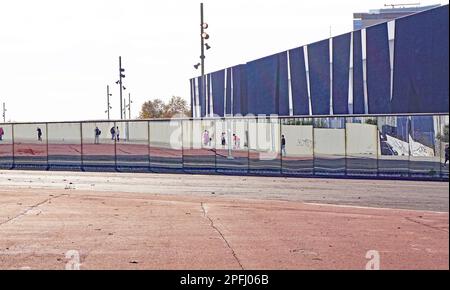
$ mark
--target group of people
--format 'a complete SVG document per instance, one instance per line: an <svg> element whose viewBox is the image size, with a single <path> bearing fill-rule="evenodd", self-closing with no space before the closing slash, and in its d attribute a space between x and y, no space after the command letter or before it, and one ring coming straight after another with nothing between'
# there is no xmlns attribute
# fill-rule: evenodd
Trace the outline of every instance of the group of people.
<svg viewBox="0 0 450 290"><path fill-rule="evenodd" d="M115 140L120 141L120 132L119 127L115 127L113 126L110 130L111 136L111 140Z"/></svg>
<svg viewBox="0 0 450 290"><path fill-rule="evenodd" d="M240 138L235 134L233 134L233 137L234 149L239 149L240 147ZM222 132L221 137L221 144L224 148L227 145L226 134L225 132Z"/></svg>
<svg viewBox="0 0 450 290"><path fill-rule="evenodd" d="M205 130L202 137L204 146L208 146L210 147L212 142L212 138L208 130ZM233 135L233 139L234 149L239 149L240 147L240 139L238 135L234 134ZM224 148L227 144L226 137L226 133L224 132L222 132L221 137L221 144Z"/></svg>
<svg viewBox="0 0 450 290"><path fill-rule="evenodd" d="M115 127L113 126L110 130L111 136L111 140L116 140L118 143L120 140L120 132L119 127ZM95 136L95 140L94 142L95 144L99 144L100 142L100 137L102 133L100 129L97 126L94 131Z"/></svg>
<svg viewBox="0 0 450 290"><path fill-rule="evenodd" d="M212 139L208 130L205 130L203 134L203 145L206 146L211 146ZM286 147L286 140L285 135L282 135L281 140L281 148L282 156L287 156ZM234 149L240 149L240 138L237 134L233 134L233 143ZM224 149L227 144L227 137L225 132L222 132L221 137L221 145Z"/></svg>

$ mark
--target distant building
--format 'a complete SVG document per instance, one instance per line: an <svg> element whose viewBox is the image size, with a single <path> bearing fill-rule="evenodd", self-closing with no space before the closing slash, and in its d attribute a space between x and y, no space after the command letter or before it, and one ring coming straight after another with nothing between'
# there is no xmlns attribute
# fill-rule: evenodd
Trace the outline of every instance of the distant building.
<svg viewBox="0 0 450 290"><path fill-rule="evenodd" d="M353 19L354 25L354 30L359 30L371 26L385 22L401 17L407 16L416 13L431 9L436 8L440 6L438 3L437 5L423 6L408 7L394 8L381 9L371 10L367 13L366 12L354 13Z"/></svg>
<svg viewBox="0 0 450 290"><path fill-rule="evenodd" d="M261 58L190 79L192 113L194 118L255 115L302 116L382 115L387 114L421 114L449 113L449 5L441 5L436 8L422 7L425 11L398 18L371 26L363 30L357 30ZM406 143L409 138L404 129L419 126L408 127L406 122L395 134L404 137ZM342 128L343 124L330 122L327 126L334 128ZM386 126L394 127L392 122L386 122ZM430 122L422 128L431 128Z"/></svg>

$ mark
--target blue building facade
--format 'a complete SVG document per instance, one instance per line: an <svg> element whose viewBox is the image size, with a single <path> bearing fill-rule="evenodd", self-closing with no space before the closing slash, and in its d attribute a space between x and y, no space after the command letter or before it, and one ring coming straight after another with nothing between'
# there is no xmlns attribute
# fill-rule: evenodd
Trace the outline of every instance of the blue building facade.
<svg viewBox="0 0 450 290"><path fill-rule="evenodd" d="M204 78L199 77L190 80L191 90L191 105L194 118L218 116L261 115L300 116L333 115L353 115L436 113L449 113L449 5L440 7L362 29L235 66L209 74Z"/></svg>

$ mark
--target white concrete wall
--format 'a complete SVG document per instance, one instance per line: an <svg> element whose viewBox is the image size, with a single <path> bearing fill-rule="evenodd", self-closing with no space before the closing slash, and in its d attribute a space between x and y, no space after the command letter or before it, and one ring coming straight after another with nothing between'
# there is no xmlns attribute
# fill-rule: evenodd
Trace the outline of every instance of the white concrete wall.
<svg viewBox="0 0 450 290"><path fill-rule="evenodd" d="M291 125L282 125L282 134L285 135L286 143L286 150L287 156L312 156L314 148L313 143L314 145L313 138L313 126Z"/></svg>
<svg viewBox="0 0 450 290"><path fill-rule="evenodd" d="M346 125L347 145L347 154L356 156L367 155L367 156L376 157L378 149L378 129L376 125L353 123L347 123Z"/></svg>
<svg viewBox="0 0 450 290"><path fill-rule="evenodd" d="M0 125L0 127L2 127L4 132L3 139L0 144L1 146L2 142L4 144L11 144L12 142L12 125L11 125L3 124L5 125Z"/></svg>
<svg viewBox="0 0 450 290"><path fill-rule="evenodd" d="M154 146L159 146L167 148L176 149L180 149L182 145L182 132L181 121L174 121L172 122L150 122L150 144Z"/></svg>
<svg viewBox="0 0 450 290"><path fill-rule="evenodd" d="M203 135L206 129L208 130L211 138L214 140L216 126L214 121L205 121L195 120L191 122L183 122L183 145L185 148L198 149L204 148L203 143Z"/></svg>
<svg viewBox="0 0 450 290"><path fill-rule="evenodd" d="M275 122L258 123L250 121L249 124L249 149L254 150L265 152L280 152L281 135L280 132L280 124Z"/></svg>
<svg viewBox="0 0 450 290"><path fill-rule="evenodd" d="M48 137L49 143L58 144L81 144L81 125L78 123L73 123L55 124L51 123L53 124L48 124Z"/></svg>
<svg viewBox="0 0 450 290"><path fill-rule="evenodd" d="M82 130L83 142L90 143L88 142L93 143L95 139L95 129L97 125L100 130L101 130L101 134L99 139L103 142L112 141L111 138L110 129L114 126L115 126L114 122L99 122L97 123L83 123L82 126ZM120 134L122 135L123 131L121 130Z"/></svg>
<svg viewBox="0 0 450 290"><path fill-rule="evenodd" d="M332 129L314 128L314 150L315 154L322 155L332 155L345 156L345 129Z"/></svg>
<svg viewBox="0 0 450 290"><path fill-rule="evenodd" d="M46 124L16 124L18 125L14 125L14 138L15 142L38 142L37 131L38 126L42 131L42 140L45 141L46 139Z"/></svg>
<svg viewBox="0 0 450 290"><path fill-rule="evenodd" d="M135 144L147 144L148 142L149 131L148 126L148 122L130 122L126 125L123 125L124 128L120 131L125 132L124 137L126 137L127 141L132 143Z"/></svg>

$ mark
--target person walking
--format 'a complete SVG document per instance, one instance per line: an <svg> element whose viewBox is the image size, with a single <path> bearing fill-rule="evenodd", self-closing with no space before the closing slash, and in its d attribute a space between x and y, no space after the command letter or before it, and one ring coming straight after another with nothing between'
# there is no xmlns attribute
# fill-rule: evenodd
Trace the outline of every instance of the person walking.
<svg viewBox="0 0 450 290"><path fill-rule="evenodd" d="M42 132L41 128L38 127L37 130L38 141L42 141Z"/></svg>
<svg viewBox="0 0 450 290"><path fill-rule="evenodd" d="M446 145L445 150L445 162L444 164L446 167L447 163L448 161L449 163L449 145Z"/></svg>
<svg viewBox="0 0 450 290"><path fill-rule="evenodd" d="M95 139L94 143L97 144L101 143L99 141L101 133L101 131L97 126L94 131L95 133Z"/></svg>
<svg viewBox="0 0 450 290"><path fill-rule="evenodd" d="M226 145L226 134L223 132L221 136L221 144L224 148Z"/></svg>
<svg viewBox="0 0 450 290"><path fill-rule="evenodd" d="M208 146L210 138L208 130L205 130L203 134L203 142L204 146Z"/></svg>
<svg viewBox="0 0 450 290"><path fill-rule="evenodd" d="M113 126L110 130L111 136L111 140L113 140L114 142L116 135L115 127Z"/></svg>
<svg viewBox="0 0 450 290"><path fill-rule="evenodd" d="M118 125L116 128L116 137L118 143L120 140L120 133Z"/></svg>
<svg viewBox="0 0 450 290"><path fill-rule="evenodd" d="M286 152L286 140L284 135L282 135L281 144L281 146L282 156L286 156L287 155Z"/></svg>
<svg viewBox="0 0 450 290"><path fill-rule="evenodd" d="M0 128L0 141L2 141L3 140L4 130L1 126Z"/></svg>
<svg viewBox="0 0 450 290"><path fill-rule="evenodd" d="M240 140L239 136L238 136L235 134L233 134L233 138L234 144L235 149L240 149Z"/></svg>

